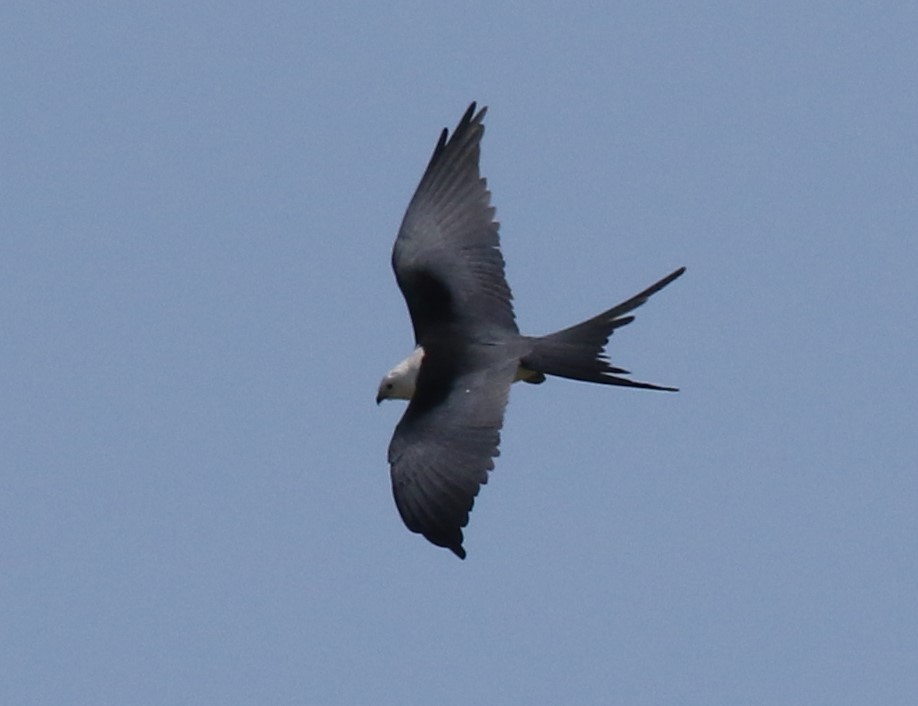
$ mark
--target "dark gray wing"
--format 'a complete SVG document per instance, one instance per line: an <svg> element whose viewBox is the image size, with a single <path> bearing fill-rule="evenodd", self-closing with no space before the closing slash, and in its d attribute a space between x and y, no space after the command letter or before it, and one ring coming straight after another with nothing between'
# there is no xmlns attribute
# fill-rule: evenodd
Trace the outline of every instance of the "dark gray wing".
<svg viewBox="0 0 918 706"><path fill-rule="evenodd" d="M509 391L517 368L517 358L476 364L476 369L465 372L455 370L455 365L476 356L462 353L431 358L429 351L420 370L417 391L395 431L389 447L389 458L394 498L402 518L410 530L421 534L436 545L449 548L461 558L465 558L462 528L467 525L475 497L494 466L493 458L499 454L500 431Z"/></svg>
<svg viewBox="0 0 918 706"><path fill-rule="evenodd" d="M476 104L472 103L451 136L444 129L426 170L406 211L392 252L392 266L408 306L417 342L421 344L431 331L447 325L456 330L474 332L474 338L486 337L490 331L518 333L511 302L512 296L504 274L504 261L499 249L498 223L494 221L495 210L490 204L490 193L479 171L480 144L484 129L482 122L487 108L475 112Z"/></svg>

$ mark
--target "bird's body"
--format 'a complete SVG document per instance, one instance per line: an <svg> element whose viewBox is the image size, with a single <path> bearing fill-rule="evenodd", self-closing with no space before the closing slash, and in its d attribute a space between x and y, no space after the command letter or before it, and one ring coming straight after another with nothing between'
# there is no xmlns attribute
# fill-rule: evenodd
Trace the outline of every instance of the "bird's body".
<svg viewBox="0 0 918 706"><path fill-rule="evenodd" d="M499 245L498 229L485 180L479 175L479 158L485 108L476 113L473 102L450 138L445 129L403 219L393 250L392 265L410 312L417 345L413 353L383 377L376 399L409 399L409 405L394 433L389 450L393 490L398 509L407 527L464 558L462 528L467 524L474 498L494 466L509 388L517 379L539 384L549 375L605 384L661 390L675 390L622 377L627 371L611 365L603 349L614 330L634 320L627 314L685 272L682 267L630 299L582 323L547 336L535 337L521 335L516 325Z"/></svg>
<svg viewBox="0 0 918 706"><path fill-rule="evenodd" d="M407 357L386 374L380 384L377 396L377 404L384 399L399 399L409 401L413 398L416 386L417 377L424 357L424 348L419 346ZM544 382L545 378L543 374L527 369L520 364L515 374L513 382L524 381L536 384Z"/></svg>

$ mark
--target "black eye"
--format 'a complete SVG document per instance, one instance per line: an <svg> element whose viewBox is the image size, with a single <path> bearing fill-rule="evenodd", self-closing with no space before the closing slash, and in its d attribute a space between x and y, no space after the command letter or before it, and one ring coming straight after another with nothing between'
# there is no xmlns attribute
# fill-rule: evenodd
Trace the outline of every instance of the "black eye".
<svg viewBox="0 0 918 706"><path fill-rule="evenodd" d="M391 383L387 383L386 385L386 389L388 390L392 390L393 388L393 384Z"/></svg>

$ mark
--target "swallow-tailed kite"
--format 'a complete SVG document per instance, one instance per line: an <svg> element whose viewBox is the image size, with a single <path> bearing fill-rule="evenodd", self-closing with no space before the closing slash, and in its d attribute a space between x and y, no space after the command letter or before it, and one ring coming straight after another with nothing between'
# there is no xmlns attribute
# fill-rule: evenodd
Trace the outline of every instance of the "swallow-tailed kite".
<svg viewBox="0 0 918 706"><path fill-rule="evenodd" d="M499 244L498 227L485 180L478 171L485 110L472 103L451 135L444 129L403 219L392 253L392 266L410 313L416 344L414 352L381 380L376 401L392 398L410 400L393 436L388 452L394 499L407 528L464 559L463 534L475 497L494 466L508 393L513 382L542 383L547 375L603 384L671 391L675 389L620 377L629 372L611 364L604 349L612 332L634 320L630 313L685 272L682 267L629 299L581 323L543 337L521 336L516 324Z"/></svg>

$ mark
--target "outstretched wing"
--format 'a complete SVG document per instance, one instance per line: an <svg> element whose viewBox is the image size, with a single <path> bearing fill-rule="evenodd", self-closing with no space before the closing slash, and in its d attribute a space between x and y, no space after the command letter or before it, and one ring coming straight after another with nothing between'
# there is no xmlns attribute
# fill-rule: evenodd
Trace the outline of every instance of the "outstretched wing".
<svg viewBox="0 0 918 706"><path fill-rule="evenodd" d="M480 144L486 107L476 113L476 104L472 102L451 137L444 129L426 170L406 211L392 252L392 265L400 288L406 300L414 329L416 342L420 344L432 330L445 326L472 333L470 337L481 339L491 331L518 333L511 302L511 292L505 278L504 261L499 249L498 223L494 221L495 209L491 206L486 181L479 173Z"/></svg>
<svg viewBox="0 0 918 706"><path fill-rule="evenodd" d="M419 375L417 391L395 431L389 449L393 494L402 519L410 530L421 534L434 544L450 549L461 558L465 558L462 528L467 525L475 497L493 469L509 390L518 365L516 360L494 361L467 372L455 371L469 357L461 353L452 356L446 351L427 351Z"/></svg>

